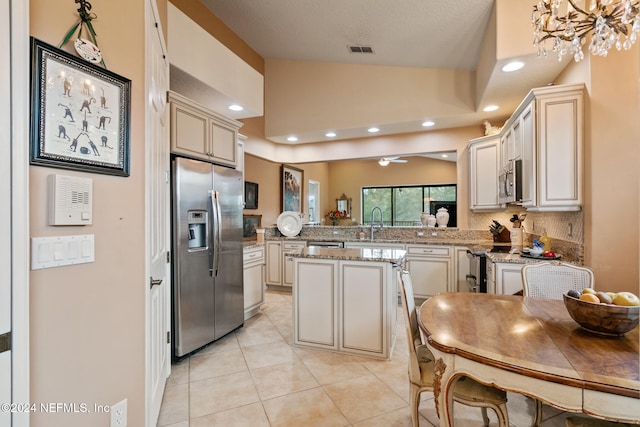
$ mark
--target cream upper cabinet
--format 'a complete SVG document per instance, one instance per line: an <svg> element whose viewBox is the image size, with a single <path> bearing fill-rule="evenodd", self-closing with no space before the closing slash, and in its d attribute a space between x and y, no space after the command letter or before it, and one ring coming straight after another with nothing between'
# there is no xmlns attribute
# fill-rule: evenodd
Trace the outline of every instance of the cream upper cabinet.
<svg viewBox="0 0 640 427"><path fill-rule="evenodd" d="M533 206L536 199L536 187L535 183L537 174L536 144L535 109L535 102L531 101L520 114L517 122L519 126L520 134L521 157L522 163L522 175L523 179L522 186L522 202L523 206Z"/></svg>
<svg viewBox="0 0 640 427"><path fill-rule="evenodd" d="M484 137L469 141L470 165L470 169L469 173L470 179L470 210L491 210L500 209L501 205L498 202L498 171L500 159L500 137L496 135Z"/></svg>
<svg viewBox="0 0 640 427"><path fill-rule="evenodd" d="M580 210L583 202L584 90L584 84L552 86L533 89L518 109L512 121L521 127L523 192L522 205L532 211L571 211Z"/></svg>
<svg viewBox="0 0 640 427"><path fill-rule="evenodd" d="M225 165L235 167L238 161L238 151L237 147L238 135L238 130L242 125L242 123L215 113L176 93L169 92L171 128L170 136L171 152L177 154Z"/></svg>
<svg viewBox="0 0 640 427"><path fill-rule="evenodd" d="M571 87L549 87L534 91L536 98L537 122L537 172L536 187L537 201L528 209L541 211L572 210L580 210L582 205L583 187L584 85L575 85Z"/></svg>

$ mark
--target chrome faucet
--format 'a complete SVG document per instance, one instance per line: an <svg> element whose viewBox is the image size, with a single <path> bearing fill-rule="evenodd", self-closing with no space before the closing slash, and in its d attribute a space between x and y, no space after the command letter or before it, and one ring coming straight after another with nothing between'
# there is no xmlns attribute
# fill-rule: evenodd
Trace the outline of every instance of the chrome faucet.
<svg viewBox="0 0 640 427"><path fill-rule="evenodd" d="M379 230L383 228L383 214L381 208L377 206L376 206L372 208L371 216L371 220L370 235L371 241L373 241L375 236L375 231ZM379 213L380 220L378 222L374 221L375 217L375 212L378 211Z"/></svg>

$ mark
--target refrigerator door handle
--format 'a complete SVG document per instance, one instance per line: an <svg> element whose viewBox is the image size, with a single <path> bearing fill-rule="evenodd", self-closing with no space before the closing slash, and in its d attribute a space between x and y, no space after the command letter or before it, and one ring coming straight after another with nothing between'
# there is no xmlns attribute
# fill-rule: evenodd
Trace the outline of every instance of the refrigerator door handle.
<svg viewBox="0 0 640 427"><path fill-rule="evenodd" d="M217 277L219 269L219 265L221 245L221 229L220 231L221 221L219 192L212 190L211 193L212 218L213 228L212 256L210 259L210 272L213 277Z"/></svg>

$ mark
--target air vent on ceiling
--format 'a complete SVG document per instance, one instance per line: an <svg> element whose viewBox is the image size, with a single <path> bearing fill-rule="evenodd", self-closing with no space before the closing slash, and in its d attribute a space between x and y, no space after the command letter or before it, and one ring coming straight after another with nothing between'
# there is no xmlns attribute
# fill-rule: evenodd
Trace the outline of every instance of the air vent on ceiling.
<svg viewBox="0 0 640 427"><path fill-rule="evenodd" d="M372 47L371 46L351 45L350 44L349 49L351 53L366 53L373 54L374 52Z"/></svg>

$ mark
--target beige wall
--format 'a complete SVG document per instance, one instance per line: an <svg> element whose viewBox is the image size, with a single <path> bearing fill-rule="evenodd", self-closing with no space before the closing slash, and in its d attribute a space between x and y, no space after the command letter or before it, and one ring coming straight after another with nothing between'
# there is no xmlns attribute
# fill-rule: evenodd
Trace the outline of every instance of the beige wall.
<svg viewBox="0 0 640 427"><path fill-rule="evenodd" d="M144 42L144 2L117 1L93 3L98 18L93 22L108 69L132 80L130 141L131 151L131 176L127 178L31 166L30 171L30 223L31 237L61 235L95 234L95 263L32 271L30 275L30 312L31 402L70 402L105 405L113 405L124 398L128 398L128 426L145 426L145 217ZM78 227L52 227L47 225L47 176L53 173L93 178L93 225ZM31 35L56 46L65 33L77 21L76 5L69 1L31 0L30 5ZM31 414L31 426L109 426L109 414L36 413Z"/></svg>
<svg viewBox="0 0 640 427"><path fill-rule="evenodd" d="M584 206L585 264L595 269L596 288L609 291L628 291L639 293L639 277L638 262L629 262L640 258L639 245L640 239L639 228L640 222L639 199L640 141L639 68L640 49L637 45L629 52L618 52L612 49L606 59L587 55L581 63L572 62L558 79L557 83L586 82L588 95L586 104Z"/></svg>
<svg viewBox="0 0 640 427"><path fill-rule="evenodd" d="M637 44L632 52L610 52L607 58L591 57L590 62L590 114L586 121L590 135L586 152L586 169L590 172L586 181L585 230L586 263L595 269L596 286L611 291L627 290L639 293L639 274L638 263L640 238L639 229L639 188L640 128L638 102L638 81L639 71L637 59L639 48Z"/></svg>
<svg viewBox="0 0 640 427"><path fill-rule="evenodd" d="M258 209L245 209L242 214L249 215L262 215L262 226L276 225L277 217L282 211L281 188L281 164L268 161L252 155L245 155L245 181L259 183L259 192ZM325 161L316 163L290 165L303 170L304 179L303 198L303 212L308 214L308 203L309 179L320 182L321 194L321 209L328 205L329 201L328 190L328 165Z"/></svg>
<svg viewBox="0 0 640 427"><path fill-rule="evenodd" d="M319 127L328 130L354 128L403 122L420 122L427 118L437 119L439 114L464 114L473 112L474 108L472 71L466 70L432 69L413 67L397 67L280 60L267 60L265 72L265 103L266 119L265 134L269 139L287 137L291 133L304 137L305 132L317 132ZM441 96L437 99L433 97L433 92Z"/></svg>

